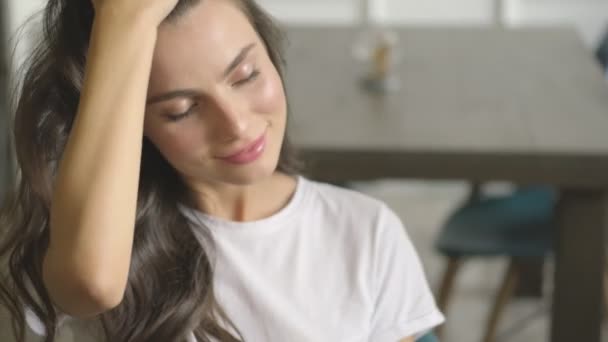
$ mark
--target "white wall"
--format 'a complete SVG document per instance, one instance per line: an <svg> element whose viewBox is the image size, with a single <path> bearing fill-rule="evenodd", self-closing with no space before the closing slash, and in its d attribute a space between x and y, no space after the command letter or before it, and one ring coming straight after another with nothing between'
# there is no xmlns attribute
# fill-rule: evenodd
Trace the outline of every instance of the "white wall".
<svg viewBox="0 0 608 342"><path fill-rule="evenodd" d="M432 0L373 0L381 5L375 7L374 15L378 18L383 18L386 22L419 25L487 25L495 22L496 6L501 3L500 9L502 13L503 23L507 26L538 25L572 25L577 28L587 46L594 49L598 40L608 25L608 0L502 0ZM343 24L355 22L358 16L361 0L258 0L275 16L288 22L303 23Z"/></svg>
<svg viewBox="0 0 608 342"><path fill-rule="evenodd" d="M3 8L6 8L8 13L2 13L8 21L8 28L7 37L0 37L0 39L8 40L6 46L10 51L1 51L9 56L9 67L14 70L21 62L26 53L27 49L29 43L27 39L27 31L19 29L27 19L35 12L42 8L46 0L0 0L1 1L8 1ZM2 137L2 134L6 134L8 127L7 119L5 113L2 113L2 119L0 122L0 197L10 181L12 182L14 172L13 168L14 160L11 156L6 145L8 140L6 136ZM6 104L0 104L1 111ZM18 40L18 36L25 38ZM17 41L21 42L16 45ZM14 74L8 76L14 76Z"/></svg>
<svg viewBox="0 0 608 342"><path fill-rule="evenodd" d="M8 0L9 24L9 29L11 37L14 37L18 30L24 23L28 19L33 15L41 10L46 2L46 0ZM0 0L1 1L7 1L5 0Z"/></svg>
<svg viewBox="0 0 608 342"><path fill-rule="evenodd" d="M46 1L44 0L8 0L9 20L9 25L15 30L25 19L38 10L42 8Z"/></svg>
<svg viewBox="0 0 608 342"><path fill-rule="evenodd" d="M446 24L450 25L490 24L493 20L493 12L494 0L426 0L422 1L412 0L388 0L387 9L389 10L384 15L386 19L391 22L404 22L416 24Z"/></svg>
<svg viewBox="0 0 608 342"><path fill-rule="evenodd" d="M488 23L492 17L492 5L494 0L371 0L372 16L380 20L394 22L403 22L417 24L451 24ZM334 24L353 23L359 18L359 10L367 0L257 0L261 4L277 17L289 22Z"/></svg>
<svg viewBox="0 0 608 342"><path fill-rule="evenodd" d="M568 24L577 26L587 46L593 47L608 24L608 0L504 0L504 18L507 25L517 26L526 25ZM418 25L484 25L492 23L494 19L494 4L500 0L372 0L376 4L372 14L387 21ZM358 16L361 0L257 0L279 18L287 22L301 23L347 24L355 22ZM9 0L12 32L30 15L44 4L46 0Z"/></svg>
<svg viewBox="0 0 608 342"><path fill-rule="evenodd" d="M31 42L30 39L32 30L36 29L35 25L25 25L30 18L41 10L46 2L46 0L8 0L9 43L8 46L11 51L11 63L13 67L19 66L27 52Z"/></svg>
<svg viewBox="0 0 608 342"><path fill-rule="evenodd" d="M563 23L567 23L576 26L581 34L585 42L589 46L596 46L601 36L608 27L608 0L510 0L506 3L505 14L512 25L516 26L523 25L548 25Z"/></svg>

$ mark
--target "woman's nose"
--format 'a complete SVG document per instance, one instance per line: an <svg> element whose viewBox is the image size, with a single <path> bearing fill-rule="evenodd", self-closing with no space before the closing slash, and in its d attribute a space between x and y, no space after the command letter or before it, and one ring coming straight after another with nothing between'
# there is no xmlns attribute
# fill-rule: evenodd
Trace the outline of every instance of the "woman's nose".
<svg viewBox="0 0 608 342"><path fill-rule="evenodd" d="M228 98L224 99L217 99L214 101L216 105L216 113L214 113L216 118L216 130L222 140L230 141L231 140L241 138L247 134L250 119L244 106L241 105L238 101Z"/></svg>

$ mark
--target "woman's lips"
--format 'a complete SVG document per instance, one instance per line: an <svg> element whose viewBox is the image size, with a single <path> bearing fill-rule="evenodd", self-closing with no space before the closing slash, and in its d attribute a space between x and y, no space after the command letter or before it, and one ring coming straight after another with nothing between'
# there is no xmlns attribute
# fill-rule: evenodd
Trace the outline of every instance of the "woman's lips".
<svg viewBox="0 0 608 342"><path fill-rule="evenodd" d="M266 143L266 132L248 146L236 153L226 157L221 157L220 159L227 162L234 164L246 164L254 161L258 159L263 153L265 149Z"/></svg>

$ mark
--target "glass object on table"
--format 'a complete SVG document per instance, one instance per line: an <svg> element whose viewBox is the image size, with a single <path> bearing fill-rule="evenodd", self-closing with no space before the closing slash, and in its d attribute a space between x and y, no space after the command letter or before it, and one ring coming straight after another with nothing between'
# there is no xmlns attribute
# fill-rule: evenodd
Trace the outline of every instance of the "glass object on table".
<svg viewBox="0 0 608 342"><path fill-rule="evenodd" d="M353 48L353 56L362 66L363 71L361 79L361 86L366 90L375 93L388 93L396 91L400 89L400 80L396 69L401 58L401 53L398 36L396 32L387 27L381 26L370 26L363 26L354 43Z"/></svg>

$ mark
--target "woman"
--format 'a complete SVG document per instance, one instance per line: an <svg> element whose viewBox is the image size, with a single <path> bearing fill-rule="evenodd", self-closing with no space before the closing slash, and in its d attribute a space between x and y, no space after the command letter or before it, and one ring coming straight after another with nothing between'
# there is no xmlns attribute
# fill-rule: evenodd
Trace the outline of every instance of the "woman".
<svg viewBox="0 0 608 342"><path fill-rule="evenodd" d="M16 338L22 342L33 332L51 341L69 326L78 341L298 341L411 341L444 320L436 308L417 257L398 218L384 204L356 193L311 181L297 175L288 141L284 138L288 108L282 80L281 36L267 15L250 0L49 0L45 15L45 38L33 55L16 112L15 133L21 177L16 194L5 207L1 216L4 240L0 252L11 271L2 284L2 299L12 314Z"/></svg>

